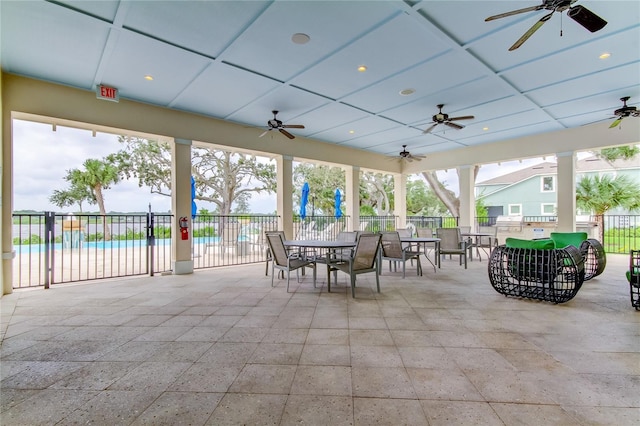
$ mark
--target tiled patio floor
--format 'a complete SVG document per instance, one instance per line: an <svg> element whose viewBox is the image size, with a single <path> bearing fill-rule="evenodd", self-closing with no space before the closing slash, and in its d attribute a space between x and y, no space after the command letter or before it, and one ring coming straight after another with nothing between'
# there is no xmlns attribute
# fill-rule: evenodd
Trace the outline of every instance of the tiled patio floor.
<svg viewBox="0 0 640 426"><path fill-rule="evenodd" d="M191 275L134 278L58 286L48 290L24 290L2 297L1 398L1 425L145 425L298 425L625 425L640 424L640 314L631 307L624 272L628 261L626 256L610 256L605 274L585 284L574 300L562 305L506 298L493 291L487 277L487 262L471 262L468 271L447 259L437 273L425 265L423 277L416 277L410 268L405 279L384 267L380 295L374 292L373 274L360 275L356 300L346 289L346 275L340 273L338 287L326 293L326 271L319 270L320 287L314 290L309 273L300 284L292 284L293 293L286 294L286 283L280 280L273 289L262 264L197 271Z"/></svg>

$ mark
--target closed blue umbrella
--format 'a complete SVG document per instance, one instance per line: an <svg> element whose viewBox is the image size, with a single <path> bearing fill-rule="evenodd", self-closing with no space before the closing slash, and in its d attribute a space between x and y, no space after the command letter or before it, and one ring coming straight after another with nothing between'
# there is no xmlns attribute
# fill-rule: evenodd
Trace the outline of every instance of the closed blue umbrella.
<svg viewBox="0 0 640 426"><path fill-rule="evenodd" d="M307 182L305 182L302 188L301 196L300 211L300 215L301 219L305 219L306 217L306 206L308 202L309 190L310 192L309 186Z"/></svg>
<svg viewBox="0 0 640 426"><path fill-rule="evenodd" d="M196 190L195 180L192 175L191 178L191 211L192 219L196 219L195 218L197 211L197 207L195 202Z"/></svg>
<svg viewBox="0 0 640 426"><path fill-rule="evenodd" d="M339 190L340 189L336 189L335 194L335 217L336 219L341 218L342 214L341 207L340 209L341 201L341 194Z"/></svg>

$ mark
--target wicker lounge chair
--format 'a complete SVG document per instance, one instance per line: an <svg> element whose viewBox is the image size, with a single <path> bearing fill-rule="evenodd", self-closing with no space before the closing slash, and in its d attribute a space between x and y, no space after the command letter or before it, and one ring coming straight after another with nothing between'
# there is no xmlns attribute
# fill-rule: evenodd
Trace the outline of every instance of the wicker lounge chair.
<svg viewBox="0 0 640 426"><path fill-rule="evenodd" d="M508 237L506 244L497 247L492 251L488 269L490 281L495 290L506 296L543 300L555 303L563 303L572 299L577 293L583 284L585 275L583 258L578 249L571 245L557 249L551 240L520 240Z"/></svg>

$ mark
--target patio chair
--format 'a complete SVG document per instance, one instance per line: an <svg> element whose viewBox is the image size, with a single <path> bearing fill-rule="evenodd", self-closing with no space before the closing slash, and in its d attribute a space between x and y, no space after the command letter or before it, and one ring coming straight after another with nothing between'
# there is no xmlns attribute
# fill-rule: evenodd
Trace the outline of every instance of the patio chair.
<svg viewBox="0 0 640 426"><path fill-rule="evenodd" d="M432 238L434 237L434 233L433 228L416 228L416 236L420 238ZM427 250L434 250L436 246L436 242L430 244L430 246L427 246L424 242L423 245L424 249L425 247L425 251L424 255L428 258L429 254L428 254Z"/></svg>
<svg viewBox="0 0 640 426"><path fill-rule="evenodd" d="M381 255L382 260L389 260L390 271L392 263L394 266L394 271L398 262L402 262L402 268L403 278L405 278L406 266L406 262L415 259L417 268L417 275L422 276L422 269L419 256L421 252L412 250L412 247L403 248L398 231L387 231L381 233L381 244L382 248ZM364 234L359 237L362 238Z"/></svg>
<svg viewBox="0 0 640 426"><path fill-rule="evenodd" d="M460 266L464 262L465 269L467 269L468 241L461 236L461 232L459 228L437 228L437 236L440 240L438 255L438 267L441 267L441 257L444 255L459 255L460 259Z"/></svg>
<svg viewBox="0 0 640 426"><path fill-rule="evenodd" d="M343 231L339 232L336 238L337 241L356 242L358 237L358 233L353 231ZM354 249L337 249L333 254L332 259L345 259L351 257Z"/></svg>
<svg viewBox="0 0 640 426"><path fill-rule="evenodd" d="M417 227L416 232L417 237L425 238L429 238L434 237L433 229L431 228L418 228Z"/></svg>
<svg viewBox="0 0 640 426"><path fill-rule="evenodd" d="M571 245L577 248L583 256L585 271L585 281L589 280L601 274L604 270L606 266L606 255L604 249L598 240L589 238L587 232L550 232L550 238L554 243L557 248L562 248Z"/></svg>
<svg viewBox="0 0 640 426"><path fill-rule="evenodd" d="M630 292L631 304L636 310L640 310L640 250L630 250L629 270L625 273L629 282L630 288Z"/></svg>
<svg viewBox="0 0 640 426"><path fill-rule="evenodd" d="M410 233L409 237L410 236L412 236L416 235L416 226L412 223L408 223L405 225L405 229L407 229Z"/></svg>
<svg viewBox="0 0 640 426"><path fill-rule="evenodd" d="M266 236L272 255L272 276L271 285L274 286L274 274L276 269L287 273L287 292L289 292L290 275L291 271L296 271L297 279L300 283L298 272L301 268L313 268L313 279L314 289L316 286L316 265L315 260L305 258L292 253L287 252L283 240L282 235L278 234L268 233Z"/></svg>
<svg viewBox="0 0 640 426"><path fill-rule="evenodd" d="M481 258L479 250L481 249L487 254L488 258L493 248L498 246L497 231L497 227L493 226L479 226L478 232L484 234L491 234L486 236L478 236L475 243L476 251L479 259L481 260Z"/></svg>
<svg viewBox="0 0 640 426"><path fill-rule="evenodd" d="M345 225L344 222L331 222L317 235L317 239L324 240L334 240L339 232L343 229Z"/></svg>
<svg viewBox="0 0 640 426"><path fill-rule="evenodd" d="M469 251L468 256L469 260L473 262L473 249L475 245L473 238L470 236L461 235L462 239L465 239L467 242L467 247ZM458 226L459 229L461 234L469 234L472 232L471 228L473 227L469 226Z"/></svg>
<svg viewBox="0 0 640 426"><path fill-rule="evenodd" d="M494 248L490 256L488 270L490 282L496 291L506 296L541 300L556 303L564 303L572 299L582 286L585 277L584 262L581 254L577 248L571 245L561 248L557 248L551 239L531 240L524 240L513 238L507 238L505 244Z"/></svg>
<svg viewBox="0 0 640 426"><path fill-rule="evenodd" d="M231 248L234 249L236 254L238 254L238 239L240 231L240 226L236 223L225 223L222 230L219 249L219 254L222 258L226 253L227 249Z"/></svg>
<svg viewBox="0 0 640 426"><path fill-rule="evenodd" d="M300 223L298 231L296 234L295 239L298 240L315 239L314 236L316 232L315 228L316 228L316 221L311 221L308 223Z"/></svg>
<svg viewBox="0 0 640 426"><path fill-rule="evenodd" d="M334 278L338 270L345 272L350 276L350 281L352 293L352 297L355 298L356 275L372 272L375 273L377 292L380 293L378 258L378 254L380 246L381 234L361 234L351 255L334 261L327 262L327 284L328 292L331 292L331 272L334 272Z"/></svg>
<svg viewBox="0 0 640 426"><path fill-rule="evenodd" d="M266 237L268 234L272 234L281 235L281 237L284 241L286 238L284 232L285 231L265 231L264 234L266 247L265 245L265 276L268 276L269 266L269 261L270 263L273 259L272 253L267 240L266 241ZM283 272L279 270L279 272L283 277Z"/></svg>

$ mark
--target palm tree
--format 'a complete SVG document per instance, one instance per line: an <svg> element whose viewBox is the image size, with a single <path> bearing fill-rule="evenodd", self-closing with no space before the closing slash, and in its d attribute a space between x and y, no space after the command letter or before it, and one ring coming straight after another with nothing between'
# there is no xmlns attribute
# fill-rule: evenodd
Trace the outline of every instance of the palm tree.
<svg viewBox="0 0 640 426"><path fill-rule="evenodd" d="M103 190L109 189L112 184L117 183L120 179L120 175L118 169L111 163L95 159L87 159L83 164L84 170L76 169L69 170L65 179L71 183L72 187L85 187L90 190L99 208L100 213L103 217L104 240L108 241L111 239L110 230L106 223L106 210L104 204Z"/></svg>
<svg viewBox="0 0 640 426"><path fill-rule="evenodd" d="M87 186L79 186L75 185L66 190L54 190L52 194L49 198L50 202L60 208L63 208L71 206L77 203L81 214L83 211L83 202L87 202L90 204L95 204L96 202L95 198Z"/></svg>
<svg viewBox="0 0 640 426"><path fill-rule="evenodd" d="M636 210L640 209L640 186L632 181L626 176L595 175L593 176L584 176L578 183L576 189L576 204L579 209L592 212L597 216L598 225L600 226L601 240L604 241L603 216L609 210L619 207L629 210Z"/></svg>

